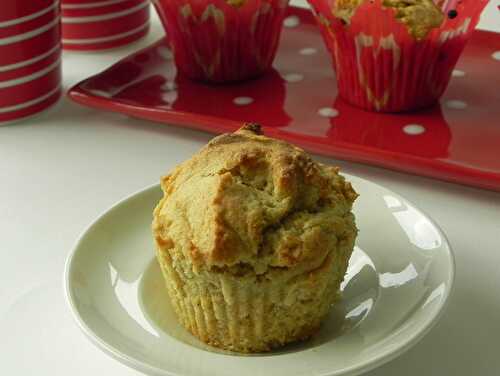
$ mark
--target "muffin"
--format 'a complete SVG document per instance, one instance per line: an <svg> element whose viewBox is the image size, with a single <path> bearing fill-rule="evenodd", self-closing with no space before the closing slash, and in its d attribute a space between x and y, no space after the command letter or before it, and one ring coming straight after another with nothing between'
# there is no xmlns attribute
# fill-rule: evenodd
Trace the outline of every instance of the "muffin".
<svg viewBox="0 0 500 376"><path fill-rule="evenodd" d="M183 163L160 181L165 195L155 209L152 228L158 258L166 283L168 293L179 321L186 329L205 343L228 350L243 352L261 352L309 337L315 333L332 305L339 297L339 287L345 274L357 233L354 217L351 210L357 194L336 168L316 163L302 150L287 143L262 136L259 125L249 124L236 132L217 137L189 160Z"/></svg>
<svg viewBox="0 0 500 376"><path fill-rule="evenodd" d="M398 112L418 109L432 105L441 97L448 84L455 66L468 40L479 20L479 16L488 1L481 0L309 0L327 46L331 53L337 77L339 95L349 103L368 110L384 112Z"/></svg>
<svg viewBox="0 0 500 376"><path fill-rule="evenodd" d="M168 36L174 55L177 68L180 72L192 79L216 83L232 82L245 80L259 76L270 69L276 53L288 0L155 0L155 5Z"/></svg>

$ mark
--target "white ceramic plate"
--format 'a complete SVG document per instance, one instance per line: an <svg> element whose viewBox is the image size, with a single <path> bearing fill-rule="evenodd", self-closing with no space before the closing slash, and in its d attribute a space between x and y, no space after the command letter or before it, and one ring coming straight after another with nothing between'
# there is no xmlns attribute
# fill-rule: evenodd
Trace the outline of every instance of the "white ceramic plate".
<svg viewBox="0 0 500 376"><path fill-rule="evenodd" d="M161 197L160 186L153 186L129 197L106 212L85 231L68 259L65 274L66 293L71 310L84 333L103 350L123 363L151 375L202 376L308 375L315 376L358 374L386 362L416 343L435 323L443 310L451 289L454 277L454 260L447 240L436 224L402 197L380 186L353 176L347 176L361 195L354 208L360 233L343 286L343 300L332 311L318 336L306 342L290 346L272 353L247 356L224 352L202 344L178 325L168 300L159 268L155 260L150 228L153 208Z"/></svg>

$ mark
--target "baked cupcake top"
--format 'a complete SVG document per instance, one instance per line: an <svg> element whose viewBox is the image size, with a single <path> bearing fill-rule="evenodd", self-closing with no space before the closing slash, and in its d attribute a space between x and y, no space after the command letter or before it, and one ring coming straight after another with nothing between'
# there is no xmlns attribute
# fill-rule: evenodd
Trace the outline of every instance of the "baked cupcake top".
<svg viewBox="0 0 500 376"><path fill-rule="evenodd" d="M226 3L235 7L240 7L245 4L246 0L226 0Z"/></svg>
<svg viewBox="0 0 500 376"><path fill-rule="evenodd" d="M336 0L333 6L332 13L338 18L342 20L346 23L349 24L352 17L357 9L365 0Z"/></svg>
<svg viewBox="0 0 500 376"><path fill-rule="evenodd" d="M382 0L383 7L394 8L396 12L395 17L406 26L410 34L417 40L425 38L432 29L440 26L444 19L443 12L433 0ZM343 20L344 22L349 23L357 8L365 2L371 0L336 0L332 11L335 16Z"/></svg>
<svg viewBox="0 0 500 376"><path fill-rule="evenodd" d="M270 268L296 268L298 272L318 267L330 253L335 251L343 242L352 241L357 232L351 212L353 202L357 196L350 184L338 173L339 169L316 163L302 150L285 142L263 136L259 125L249 124L232 134L225 134L215 138L189 160L183 163L161 181L164 196L154 211L153 230L158 245L174 252L181 252L196 266L231 268L231 272L242 273L250 270L258 275L264 273Z"/></svg>

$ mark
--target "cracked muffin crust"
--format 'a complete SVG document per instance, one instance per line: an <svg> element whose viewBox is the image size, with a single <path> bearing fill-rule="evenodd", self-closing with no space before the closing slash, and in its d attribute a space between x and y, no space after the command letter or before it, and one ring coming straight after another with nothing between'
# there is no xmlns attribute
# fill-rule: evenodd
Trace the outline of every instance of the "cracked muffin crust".
<svg viewBox="0 0 500 376"><path fill-rule="evenodd" d="M401 22L407 27L408 31L415 39L420 40L426 37L431 30L440 26L444 20L444 16L441 10L440 2L435 3L435 0L382 0L382 6L388 8L394 8L396 12L395 15L396 19ZM341 19L347 24L349 24L358 7L368 0L336 0L332 12L336 17Z"/></svg>
<svg viewBox="0 0 500 376"><path fill-rule="evenodd" d="M410 34L418 40L425 38L432 29L437 28L441 25L444 19L444 15L439 6L432 0L383 0L383 5L386 7L391 7L396 9L396 19L405 24Z"/></svg>
<svg viewBox="0 0 500 376"><path fill-rule="evenodd" d="M302 150L284 142L264 137L258 125L248 124L237 132L216 137L198 153L162 179L163 198L154 211L153 232L157 248L157 254L166 282L169 295L181 324L206 343L230 350L245 352L267 351L277 346L308 337L316 331L338 294L339 286L344 276L357 232L351 208L357 194L335 168L316 163Z"/></svg>

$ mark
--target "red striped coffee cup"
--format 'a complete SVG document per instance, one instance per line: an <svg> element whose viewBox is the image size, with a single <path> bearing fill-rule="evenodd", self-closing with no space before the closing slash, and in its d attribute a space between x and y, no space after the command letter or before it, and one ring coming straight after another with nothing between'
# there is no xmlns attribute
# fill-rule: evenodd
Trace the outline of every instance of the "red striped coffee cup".
<svg viewBox="0 0 500 376"><path fill-rule="evenodd" d="M150 6L148 0L62 0L62 20L63 48L73 50L100 50L118 47L131 43L145 36L149 29Z"/></svg>
<svg viewBox="0 0 500 376"><path fill-rule="evenodd" d="M14 121L37 113L57 102L61 95L61 44L59 0L34 1L30 0L3 0L0 13L0 122Z"/></svg>

